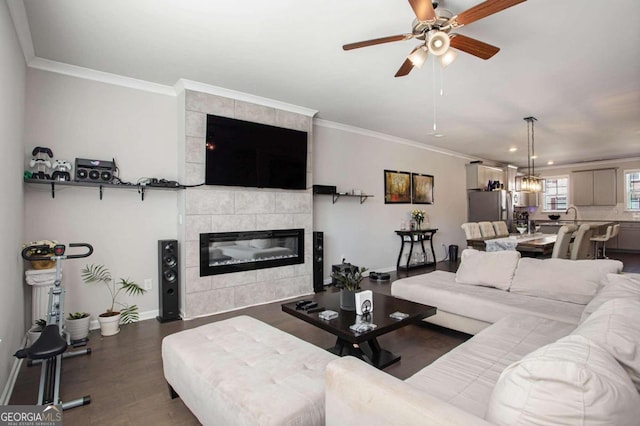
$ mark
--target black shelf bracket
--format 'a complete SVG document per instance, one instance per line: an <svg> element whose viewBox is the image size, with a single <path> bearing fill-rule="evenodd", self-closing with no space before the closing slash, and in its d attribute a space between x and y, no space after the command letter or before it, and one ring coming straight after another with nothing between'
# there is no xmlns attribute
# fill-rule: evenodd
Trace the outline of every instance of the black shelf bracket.
<svg viewBox="0 0 640 426"><path fill-rule="evenodd" d="M141 197L141 201L144 201L147 186L138 184L134 185L117 184L109 183L87 182L63 181L32 179L24 179L25 183L32 184L50 184L51 192L51 197L55 198L56 185L62 186L81 187L91 187L99 189L99 199L103 201L104 191L105 188L125 189L131 189L136 188ZM151 187L151 189L166 190L178 190L185 189L185 186L179 185L178 186L164 187L157 186Z"/></svg>

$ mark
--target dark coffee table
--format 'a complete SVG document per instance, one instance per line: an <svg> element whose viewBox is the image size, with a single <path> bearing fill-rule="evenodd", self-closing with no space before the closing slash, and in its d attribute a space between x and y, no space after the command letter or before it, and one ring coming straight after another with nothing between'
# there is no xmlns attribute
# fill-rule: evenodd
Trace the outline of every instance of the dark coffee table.
<svg viewBox="0 0 640 426"><path fill-rule="evenodd" d="M349 327L356 322L356 313L352 311L345 311L340 309L339 304L340 296L339 292L323 292L299 300L312 300L318 303L318 307L323 307L327 310L338 312L339 316L331 320L324 320L319 318L319 312L308 313L304 310L295 309L298 301L282 304L282 310L330 333L337 336L336 344L327 350L339 356L352 355L358 357L380 369L384 368L400 360L401 356L381 348L378 342L377 337L436 314L436 307L416 303L381 294L374 293L373 311L369 315L369 321L378 327L370 331L359 333L352 331ZM389 317L390 314L397 311L408 314L408 318L397 320Z"/></svg>

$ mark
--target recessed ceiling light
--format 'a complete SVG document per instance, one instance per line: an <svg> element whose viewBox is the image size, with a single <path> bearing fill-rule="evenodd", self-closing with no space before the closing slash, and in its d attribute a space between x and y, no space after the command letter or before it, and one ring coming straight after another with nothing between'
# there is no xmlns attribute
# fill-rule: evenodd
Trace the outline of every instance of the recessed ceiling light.
<svg viewBox="0 0 640 426"><path fill-rule="evenodd" d="M511 147L510 149L509 147L509 152L516 152L518 149L515 147Z"/></svg>
<svg viewBox="0 0 640 426"><path fill-rule="evenodd" d="M438 138L444 137L446 135L439 133L432 133L431 136Z"/></svg>
<svg viewBox="0 0 640 426"><path fill-rule="evenodd" d="M553 165L554 163L555 162L551 160L547 162L547 165Z"/></svg>

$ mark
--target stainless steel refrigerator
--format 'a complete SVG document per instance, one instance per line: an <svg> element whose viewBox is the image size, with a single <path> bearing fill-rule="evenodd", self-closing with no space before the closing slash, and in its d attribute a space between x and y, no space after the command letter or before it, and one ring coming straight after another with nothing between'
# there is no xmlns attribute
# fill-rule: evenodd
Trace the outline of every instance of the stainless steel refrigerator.
<svg viewBox="0 0 640 426"><path fill-rule="evenodd" d="M513 205L511 193L505 190L500 190L496 191L468 191L468 222L493 221L506 221L508 229L511 229L513 217Z"/></svg>

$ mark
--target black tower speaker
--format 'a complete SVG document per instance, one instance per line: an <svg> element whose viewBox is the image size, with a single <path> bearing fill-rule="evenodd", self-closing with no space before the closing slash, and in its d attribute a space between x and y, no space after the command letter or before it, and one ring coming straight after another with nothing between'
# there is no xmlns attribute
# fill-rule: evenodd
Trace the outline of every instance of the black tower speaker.
<svg viewBox="0 0 640 426"><path fill-rule="evenodd" d="M320 292L324 291L323 272L324 263L323 258L323 248L324 244L323 239L323 232L313 232L313 286L314 292Z"/></svg>
<svg viewBox="0 0 640 426"><path fill-rule="evenodd" d="M159 298L159 316L157 316L157 320L162 323L180 319L179 310L179 260L178 244L177 240L158 240L158 256L159 272L158 276Z"/></svg>

